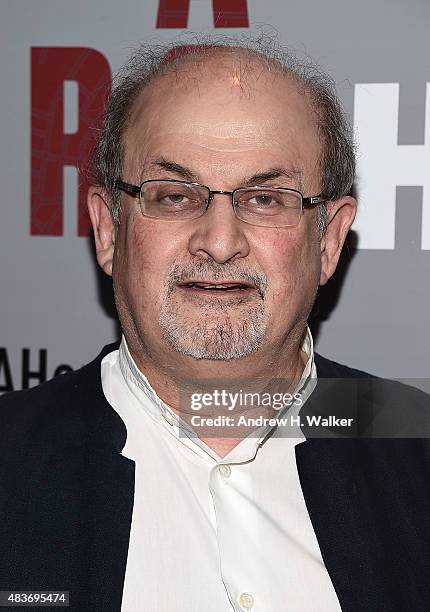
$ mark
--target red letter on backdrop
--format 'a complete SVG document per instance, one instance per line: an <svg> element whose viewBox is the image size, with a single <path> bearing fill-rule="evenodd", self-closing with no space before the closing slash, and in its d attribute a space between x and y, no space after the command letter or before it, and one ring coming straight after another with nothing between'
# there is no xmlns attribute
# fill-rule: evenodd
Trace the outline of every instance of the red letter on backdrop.
<svg viewBox="0 0 430 612"><path fill-rule="evenodd" d="M109 65L104 55L94 49L75 47L34 47L31 51L31 129L32 133L31 186L31 235L63 235L63 166L74 166L78 168L79 176L79 196L77 205L78 223L78 232L79 236L88 235L89 223L86 206L86 194L88 186L85 170L89 152L94 144L95 128L99 123L106 95L110 89L111 75ZM79 89L78 126L76 133L64 135L64 102L63 97L64 81L76 81Z"/></svg>
<svg viewBox="0 0 430 612"><path fill-rule="evenodd" d="M225 28L234 28L249 27L248 13L247 8L247 0L212 0L214 27ZM159 0L159 6L157 20L157 28L187 28L189 11L189 0Z"/></svg>
<svg viewBox="0 0 430 612"><path fill-rule="evenodd" d="M249 23L247 7L247 0L212 0L213 8L213 12L214 28L249 28Z"/></svg>

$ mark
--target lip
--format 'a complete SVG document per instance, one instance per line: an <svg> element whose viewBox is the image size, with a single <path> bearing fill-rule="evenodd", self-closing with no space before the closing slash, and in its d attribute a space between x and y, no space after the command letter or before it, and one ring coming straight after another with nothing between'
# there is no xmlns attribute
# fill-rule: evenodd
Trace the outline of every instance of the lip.
<svg viewBox="0 0 430 612"><path fill-rule="evenodd" d="M192 294L213 297L230 297L245 296L251 292L255 291L255 287L246 282L228 279L228 280L219 279L215 281L198 279L189 279L177 285L180 289Z"/></svg>
<svg viewBox="0 0 430 612"><path fill-rule="evenodd" d="M253 285L250 284L241 280L223 279L214 280L202 279L188 279L180 283L179 286L187 286L195 284L202 285L223 286L242 286L246 288L253 288Z"/></svg>

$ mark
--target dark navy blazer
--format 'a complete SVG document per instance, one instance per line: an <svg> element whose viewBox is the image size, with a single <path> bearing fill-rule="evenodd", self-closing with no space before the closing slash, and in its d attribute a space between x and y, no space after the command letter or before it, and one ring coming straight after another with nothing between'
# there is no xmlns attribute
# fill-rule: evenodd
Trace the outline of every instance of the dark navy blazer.
<svg viewBox="0 0 430 612"><path fill-rule="evenodd" d="M118 345L110 345L90 364L30 390L9 394L0 398L0 590L69 590L72 612L120 612L134 497L134 462L120 454L127 438L125 424L103 396L100 374L101 359ZM393 439L372 437L379 414L389 413L392 403L400 400L402 414L411 414L407 421L414 424L430 412L428 396L418 390L374 378L316 355L318 385L303 409L305 413L360 415L360 424L355 436L312 437L312 428L308 428L309 439L296 447L297 467L305 500L324 560L343 610L349 612L430 612L430 447L426 422L422 422L423 438L412 438L406 421L396 425L396 433L403 437ZM349 391L341 382L346 379L362 381L367 389L358 392L355 383ZM285 593L285 612L288 608L288 593ZM297 589L307 589L305 584L297 584ZM156 612L145 608L142 601L142 612ZM326 387L323 379L333 379Z"/></svg>

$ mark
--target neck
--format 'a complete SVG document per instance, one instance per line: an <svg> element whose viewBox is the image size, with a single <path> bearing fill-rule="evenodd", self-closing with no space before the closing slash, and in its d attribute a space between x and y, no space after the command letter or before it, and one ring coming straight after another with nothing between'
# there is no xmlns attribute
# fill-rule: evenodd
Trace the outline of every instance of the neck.
<svg viewBox="0 0 430 612"><path fill-rule="evenodd" d="M149 351L132 337L124 334L129 352L139 371L145 375L152 387L160 398L175 411L180 411L179 396L182 390L191 386L197 391L204 391L209 382L232 386L240 382L253 382L260 387L275 379L292 381L300 379L307 357L301 349L306 333L306 326L303 326L299 333L290 334L288 339L279 346L269 346L245 358L225 361L197 359L172 351L167 352L164 348L159 352Z"/></svg>
<svg viewBox="0 0 430 612"><path fill-rule="evenodd" d="M275 358L264 361L261 357L258 364L250 364L246 367L239 363L198 362L198 366L185 371L177 365L173 371L165 366L157 367L154 361L142 359L136 352L129 351L139 372L144 374L156 394L194 430L200 439L220 457L224 457L246 437L261 426L253 423L259 418L272 418L276 416L280 408L275 409L269 405L260 402L248 404L246 397L292 398L304 370L308 357L300 348L301 342L294 352L284 357L281 351ZM239 420L245 416L245 424ZM283 367L275 366L282 363Z"/></svg>
<svg viewBox="0 0 430 612"><path fill-rule="evenodd" d="M193 419L198 419L199 424L207 419L218 417L238 419L243 413L248 417L273 417L278 412L269 405L246 406L242 404L243 392L260 395L254 397L293 394L300 380L308 357L301 349L306 330L302 329L302 333L280 347L271 347L243 359L225 362L219 361L198 360L176 353L168 360L164 351L164 360L158 360L142 351L131 339L126 338L128 349L139 371L143 373L158 397L185 421L195 429ZM199 438L222 458L256 427L229 427L227 435L226 420L215 428L211 425L199 427L198 432Z"/></svg>

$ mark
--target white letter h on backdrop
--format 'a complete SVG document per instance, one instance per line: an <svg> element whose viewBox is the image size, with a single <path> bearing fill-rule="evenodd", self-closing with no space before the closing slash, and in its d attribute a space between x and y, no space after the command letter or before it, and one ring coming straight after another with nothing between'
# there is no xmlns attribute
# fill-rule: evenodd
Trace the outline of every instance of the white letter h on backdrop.
<svg viewBox="0 0 430 612"><path fill-rule="evenodd" d="M430 83L427 83L426 94L425 129L424 145L397 145L399 105L399 83L391 84L356 84L355 89L354 114L354 128L359 148L357 168L358 190L358 213L354 227L359 235L359 249L395 249L395 224L396 186L423 186L421 249L430 250Z"/></svg>

